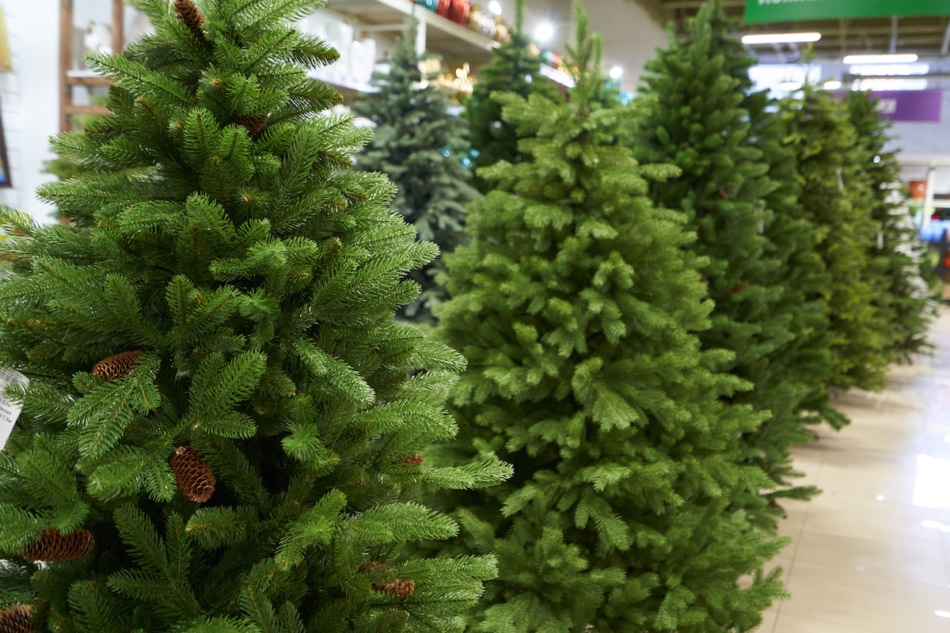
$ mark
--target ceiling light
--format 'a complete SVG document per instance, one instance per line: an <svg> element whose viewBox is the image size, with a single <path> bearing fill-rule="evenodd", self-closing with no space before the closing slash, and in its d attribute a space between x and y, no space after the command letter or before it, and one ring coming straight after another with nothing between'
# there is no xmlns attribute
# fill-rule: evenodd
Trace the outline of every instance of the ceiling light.
<svg viewBox="0 0 950 633"><path fill-rule="evenodd" d="M553 39L555 30L554 25L549 22L543 22L537 26L534 32L534 38L539 43L546 43Z"/></svg>
<svg viewBox="0 0 950 633"><path fill-rule="evenodd" d="M950 618L950 612L945 611L941 610L937 610L934 612L936 616L946 618Z"/></svg>
<svg viewBox="0 0 950 633"><path fill-rule="evenodd" d="M925 78L876 78L874 79L863 79L857 80L853 83L852 88L861 91L901 91L924 90L928 89L928 80Z"/></svg>
<svg viewBox="0 0 950 633"><path fill-rule="evenodd" d="M842 82L835 80L831 80L825 82L822 87L823 89L830 90L839 90L842 86Z"/></svg>
<svg viewBox="0 0 950 633"><path fill-rule="evenodd" d="M782 90L790 91L794 91L798 90L802 88L802 84L798 82L781 82L778 87Z"/></svg>
<svg viewBox="0 0 950 633"><path fill-rule="evenodd" d="M875 55L848 55L843 58L843 63L848 64L877 64L890 63L895 64L916 62L918 59L918 54L877 54Z"/></svg>
<svg viewBox="0 0 950 633"><path fill-rule="evenodd" d="M851 74L858 75L883 76L898 76L925 75L929 73L930 67L929 63L908 63L904 64L868 64L852 65L849 70Z"/></svg>
<svg viewBox="0 0 950 633"><path fill-rule="evenodd" d="M502 14L502 8L500 2L497 0L491 0L488 6L491 13L497 16Z"/></svg>
<svg viewBox="0 0 950 633"><path fill-rule="evenodd" d="M610 78L617 82L623 75L624 70L621 66L614 66L610 69L609 74Z"/></svg>
<svg viewBox="0 0 950 633"><path fill-rule="evenodd" d="M806 32L803 33L765 34L744 35L741 39L743 44L749 45L764 44L789 43L795 43L816 42L821 39L821 34L816 32Z"/></svg>

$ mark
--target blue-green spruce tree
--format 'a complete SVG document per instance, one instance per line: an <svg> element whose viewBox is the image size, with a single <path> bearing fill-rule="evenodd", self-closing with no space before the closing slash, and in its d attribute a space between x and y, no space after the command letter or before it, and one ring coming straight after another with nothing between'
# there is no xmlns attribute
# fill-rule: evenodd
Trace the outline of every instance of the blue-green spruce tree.
<svg viewBox="0 0 950 633"><path fill-rule="evenodd" d="M313 0L136 0L157 31L132 44L123 55L91 57L92 66L115 82L108 103L112 114L91 121L84 132L60 135L54 151L91 170L40 191L72 224L37 227L22 213L3 211L4 252L15 260L0 284L0 363L28 376L30 383L7 391L24 409L0 458L0 619L5 631L81 633L189 633L459 631L461 613L478 599L483 581L496 574L491 557L424 558L400 556L404 543L450 538L458 531L455 521L414 501L417 483L450 488L487 485L505 477L505 468L479 461L433 469L419 457L424 448L456 433L443 401L464 362L456 353L392 318L419 290L405 275L429 262L437 252L388 206L396 190L384 176L353 171L350 157L368 140L367 132L326 111L340 98L333 89L307 77L308 66L333 62L337 53L317 39L297 32L291 22L321 6Z"/></svg>
<svg viewBox="0 0 950 633"><path fill-rule="evenodd" d="M454 395L460 426L459 438L440 453L444 459L499 458L514 465L516 475L507 484L483 492L437 495L446 509L458 509L467 537L454 553L498 552L500 574L471 618L474 631L497 633L612 631L676 631L683 633L754 629L763 611L782 590L776 574L758 573L782 544L751 525L745 506L748 496L773 485L758 467L746 464L740 437L759 427L766 415L725 400L750 385L719 369L731 353L701 349L698 333L709 328L712 308L699 269L707 264L693 250L683 214L654 206L647 195L648 181L676 174L675 168L638 164L618 141L626 119L643 115L633 107L603 107L598 102L600 43L587 37L585 16L578 15L579 40L572 52L580 71L566 105L537 96L499 95L505 118L523 138L520 151L532 160L486 169L496 188L471 206L467 222L474 241L447 258L449 301L442 305L439 333L470 360Z"/></svg>
<svg viewBox="0 0 950 633"><path fill-rule="evenodd" d="M479 194L469 183L473 174L461 161L467 154L466 121L449 113L450 101L448 95L425 75L420 67L421 57L415 50L415 26L411 26L399 41L391 58L389 73L376 73L372 83L378 91L354 106L354 112L372 121L376 125L373 139L356 159L359 169L386 173L398 189L392 205L416 229L420 239L435 243L443 253L451 252L465 240L464 223L466 205ZM432 310L445 296L444 287L435 279L442 267L440 258L413 272L409 276L423 288L420 297L398 312L403 318L433 324Z"/></svg>
<svg viewBox="0 0 950 633"><path fill-rule="evenodd" d="M531 52L531 39L524 31L524 0L515 0L516 18L510 39L492 51L489 63L479 70L479 77L472 94L466 102L465 116L469 123L475 168L491 166L500 161L515 163L524 158L519 149L517 132L512 125L502 118L502 105L491 97L494 92L511 92L526 98L531 94L537 93L556 100L559 94L553 83L541 75L542 62L539 56ZM483 193L493 189L493 182L476 175L475 186Z"/></svg>

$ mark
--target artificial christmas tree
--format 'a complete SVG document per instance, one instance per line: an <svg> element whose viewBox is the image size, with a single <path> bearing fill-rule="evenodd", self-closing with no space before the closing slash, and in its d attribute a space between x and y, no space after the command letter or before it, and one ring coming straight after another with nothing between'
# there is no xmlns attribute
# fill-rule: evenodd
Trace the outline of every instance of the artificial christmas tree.
<svg viewBox="0 0 950 633"><path fill-rule="evenodd" d="M514 480L482 493L442 495L444 508L456 508L468 529L464 552L498 551L500 579L488 587L485 601L472 616L474 630L488 632L674 631L751 630L760 620L760 614L782 590L776 575L756 574L782 544L752 527L742 507L745 497L772 484L758 468L737 463L743 458L739 436L754 431L765 417L747 406L725 404L725 397L748 385L716 370L728 353L702 350L695 332L708 328L711 306L697 268L705 263L687 248L693 237L684 227L683 214L653 207L646 195L645 174L655 179L673 174L670 168L638 165L616 139L625 118L641 115L630 107L600 107L595 98L599 83L599 43L586 38L586 18L578 12L579 41L573 53L580 71L567 105L534 96L501 95L505 118L524 139L520 149L533 160L519 164L501 163L485 171L498 187L470 207L469 226L474 241L446 259L451 299L442 306L439 332L471 361L454 394L461 429L457 440L431 457L451 460L474 452L514 463ZM745 573L754 576L744 589L736 583Z"/></svg>
<svg viewBox="0 0 950 633"><path fill-rule="evenodd" d="M877 110L878 100L864 91L851 91L845 96L850 120L857 133L859 148L863 150L862 166L872 192L871 216L878 224L878 238L871 246L871 269L880 279L874 301L887 325L886 351L892 361L907 361L914 355L928 350L927 334L935 305L929 287L933 276L932 267L926 259L926 247L919 238L908 209L896 153L887 150L890 124Z"/></svg>
<svg viewBox="0 0 950 633"><path fill-rule="evenodd" d="M802 407L806 407L816 366L792 367L799 359L788 351L801 331L793 325L806 314L821 314L821 306L811 305L798 294L789 301L786 277L795 273L786 253L770 240L776 218L766 206L766 197L776 189L761 149L755 146L749 112L744 108L749 81L734 75L730 61L741 43L730 35L733 25L727 20L718 0L709 1L688 24L687 38L671 38L669 47L648 63L642 92L656 101L646 117L639 122L632 139L634 155L645 163L670 163L681 169L680 176L651 185L651 196L656 204L685 213L689 227L698 234L691 250L709 260L703 270L713 302L712 327L699 335L705 349L729 349L736 356L724 369L753 384L755 388L734 398L770 415L760 428L745 437L750 460L763 468L781 488L761 493L761 499L750 499L750 509L765 518L778 497L809 498L816 489L791 485L790 446L809 437L803 430ZM789 227L782 226L783 240Z"/></svg>
<svg viewBox="0 0 950 633"><path fill-rule="evenodd" d="M84 133L58 136L54 150L92 170L41 190L72 224L38 227L24 214L5 211L3 251L14 259L0 285L0 362L30 378L6 391L24 409L0 458L0 624L3 630L76 633L187 632L192 633L458 631L461 612L478 598L482 581L494 574L490 557L414 558L399 553L404 544L453 536L456 522L414 501L417 484L455 488L488 485L506 476L506 468L483 462L439 468L403 460L454 434L455 422L444 411L444 398L463 362L460 356L392 317L418 290L404 275L432 259L436 247L415 240L414 230L387 206L395 190L383 176L353 172L350 157L368 138L346 118L324 113L339 97L330 87L307 78L306 65L331 63L336 53L289 22L321 5L317 0L136 1L157 29L118 56L94 56L90 63L114 82L109 103L112 114L92 121Z"/></svg>
<svg viewBox="0 0 950 633"><path fill-rule="evenodd" d="M463 155L467 154L464 121L448 113L450 102L444 91L424 75L420 67L421 59L415 48L415 25L411 25L398 43L391 59L389 73L374 75L373 84L378 91L354 107L355 113L372 121L376 126L374 137L356 161L362 170L384 172L398 188L392 207L415 226L420 239L434 242L444 254L453 251L465 238L464 227L465 207L478 193L468 184L472 173L462 162ZM443 267L439 258L420 269L411 272L410 277L423 288L420 297L399 311L402 317L433 325L432 309L445 298L444 287L434 278Z"/></svg>
<svg viewBox="0 0 950 633"><path fill-rule="evenodd" d="M815 226L817 251L830 277L830 284L823 292L827 301L833 365L828 384L837 389L856 387L873 390L883 387L889 358L886 352L887 322L874 300L881 290L870 264L870 246L877 238L878 226L871 214L873 203L872 185L863 172L865 154L859 147L856 131L850 122L846 105L827 92L806 84L800 94L781 101L789 141L796 154L799 181L801 185L800 203L805 217Z"/></svg>
<svg viewBox="0 0 950 633"><path fill-rule="evenodd" d="M476 168L491 166L500 161L515 163L523 158L518 145L518 135L511 124L503 120L501 104L492 98L492 94L498 92L511 92L526 98L532 94L540 94L555 100L558 94L557 89L540 74L542 62L539 56L531 51L531 39L523 32L524 12L524 0L515 0L516 18L510 39L492 51L490 62L480 70L479 79L466 105L465 115L470 125L471 144ZM493 189L493 183L477 175L473 183L483 193Z"/></svg>

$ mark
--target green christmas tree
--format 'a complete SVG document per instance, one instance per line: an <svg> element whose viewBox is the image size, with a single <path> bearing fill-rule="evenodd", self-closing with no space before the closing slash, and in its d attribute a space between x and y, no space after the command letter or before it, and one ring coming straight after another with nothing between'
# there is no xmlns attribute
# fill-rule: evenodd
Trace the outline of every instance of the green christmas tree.
<svg viewBox="0 0 950 633"><path fill-rule="evenodd" d="M414 46L416 28L413 24L398 43L392 56L389 74L375 74L373 84L379 91L354 107L355 113L376 123L374 139L357 159L358 168L386 173L398 188L393 207L415 226L420 239L433 242L445 253L452 251L465 240L464 226L465 206L479 193L468 184L472 173L462 162L466 145L464 121L448 113L450 102L444 91L424 76L420 66L421 59ZM445 298L444 288L435 282L435 276L442 268L440 259L409 274L423 288L420 297L400 311L401 316L433 325L432 308Z"/></svg>
<svg viewBox="0 0 950 633"><path fill-rule="evenodd" d="M630 107L602 108L595 99L599 84L600 42L586 37L587 19L578 9L578 43L571 53L581 70L567 105L536 96L501 95L504 116L522 138L521 150L532 162L502 163L485 171L497 188L471 206L468 220L473 242L446 259L451 299L442 306L439 332L471 361L454 394L461 432L441 458L500 458L515 465L515 477L507 484L482 493L443 495L440 503L458 509L468 537L462 552L498 552L500 580L489 585L485 600L473 617L476 632L680 631L750 630L782 588L777 576L757 573L782 544L752 528L742 507L751 492L773 485L757 467L739 464L743 457L738 437L754 431L765 417L747 406L726 404L725 397L749 385L715 369L727 359L727 351L702 351L696 333L709 327L710 304L698 268L706 263L687 247L693 239L680 213L654 207L647 196L647 180L676 174L670 167L638 165L616 140L625 118L642 115ZM751 573L750 586L741 589L736 582Z"/></svg>
<svg viewBox="0 0 950 633"><path fill-rule="evenodd" d="M418 290L404 275L430 261L437 251L388 207L395 189L384 176L354 172L349 158L368 140L366 132L325 111L340 98L329 86L307 78L307 66L330 63L337 54L318 39L298 33L291 23L321 5L315 0L137 0L135 6L153 21L157 32L132 44L122 56L92 56L89 63L114 81L108 115L91 122L84 133L60 135L54 151L95 170L42 189L43 198L58 205L72 225L35 226L24 213L4 212L3 223L15 236L3 241L3 250L17 259L0 284L0 359L30 379L6 392L24 408L0 461L0 630L114 633L182 631L190 633L460 631L462 612L478 599L482 582L496 574L491 557L403 557L403 544L453 537L457 523L415 501L417 484L451 488L488 485L506 477L505 468L481 462L435 468L421 462L422 449L456 432L443 402L464 360L393 317L395 310L413 300ZM132 187L120 172L139 170Z"/></svg>
<svg viewBox="0 0 950 633"><path fill-rule="evenodd" d="M887 350L887 321L874 301L881 290L871 265L871 247L877 238L878 226L871 214L874 202L871 183L864 173L866 153L859 147L857 134L849 119L847 106L829 94L807 83L800 94L783 100L782 104L789 142L795 151L801 188L800 201L805 217L814 225L817 238L816 249L832 279L823 293L827 302L833 364L828 386L839 389L855 387L874 390L883 386L889 361Z"/></svg>
<svg viewBox="0 0 950 633"><path fill-rule="evenodd" d="M870 183L873 200L871 215L878 224L878 239L872 246L872 270L880 277L875 302L888 324L886 350L893 361L908 361L913 355L929 350L927 335L936 304L932 300L928 286L933 278L932 268L926 260L924 244L918 239L915 227L908 211L896 152L887 151L890 123L878 113L876 99L866 92L852 91L845 96L850 119L858 135L859 147L864 150L863 163L864 171Z"/></svg>
<svg viewBox="0 0 950 633"><path fill-rule="evenodd" d="M680 176L651 186L651 196L656 204L683 212L698 238L692 245L693 252L709 260L704 269L709 295L715 301L711 328L699 335L705 349L727 349L735 354L725 369L756 387L734 398L770 415L768 421L745 437L751 462L761 466L781 488L764 492L761 500L749 499L761 514L780 497L806 498L815 493L814 487L793 487L790 446L806 439L801 411L811 390L809 373L817 369L812 362L804 367L789 367L799 360L788 352L800 332L793 325L806 313L821 314L798 294L791 301L786 287L793 263L770 239L775 219L765 200L776 188L762 150L754 144L752 123L745 106L748 77L743 80L730 71L730 57L741 44L730 35L733 26L726 18L718 0L705 4L696 17L688 22L688 36L679 40L671 37L670 47L648 63L642 92L656 100L648 115L639 122L633 139L635 156L645 163L669 163L681 168Z"/></svg>
<svg viewBox="0 0 950 633"><path fill-rule="evenodd" d="M781 356L789 383L807 385L809 390L798 403L799 413L807 424L826 422L836 429L848 424L848 419L830 405L829 385L832 370L831 335L829 331L826 296L832 280L817 250L818 234L815 227L807 218L801 204L801 185L798 178L796 155L777 101L765 90L755 91L748 70L757 62L738 39L727 37L722 44L728 72L740 82L740 87L745 96L741 105L748 115L751 128L749 141L762 152L762 160L767 166L773 188L765 197L765 209L771 221L763 223L764 233L775 249L775 257L784 264L773 272L771 284L782 286L783 292L776 310L794 316L789 326L793 335L783 348ZM785 479L776 472L781 467L774 459L767 469L777 480ZM759 432L777 427L765 423ZM794 471L787 467L786 475L794 475Z"/></svg>
<svg viewBox="0 0 950 633"><path fill-rule="evenodd" d="M552 99L557 98L557 89L540 74L542 62L539 56L530 52L531 40L523 31L524 0L516 0L516 18L510 40L492 51L490 62L481 69L471 97L467 100L465 115L470 125L471 144L475 154L474 163L477 168L491 166L501 161L515 163L522 159L518 144L518 135L514 127L502 118L502 105L491 97L495 92L512 92L525 98L536 93ZM475 186L483 193L492 189L494 185L490 180L476 175Z"/></svg>

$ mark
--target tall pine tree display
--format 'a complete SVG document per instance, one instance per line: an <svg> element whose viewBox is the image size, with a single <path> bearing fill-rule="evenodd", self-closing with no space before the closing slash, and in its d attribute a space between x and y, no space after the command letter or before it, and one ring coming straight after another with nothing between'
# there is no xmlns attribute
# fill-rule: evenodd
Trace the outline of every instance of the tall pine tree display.
<svg viewBox="0 0 950 633"><path fill-rule="evenodd" d="M453 251L465 238L464 227L465 207L478 193L469 183L472 173L461 161L466 145L464 121L449 114L450 99L437 85L428 81L420 68L421 58L414 48L416 25L412 24L398 43L392 56L389 73L374 75L373 84L379 91L354 107L354 112L376 124L374 138L357 159L358 168L386 173L398 188L393 207L415 226L420 239L433 242L445 253ZM434 279L442 267L440 258L409 275L423 288L420 297L400 311L400 316L433 325L432 309L445 298L444 288Z"/></svg>
<svg viewBox="0 0 950 633"><path fill-rule="evenodd" d="M751 630L781 587L776 575L755 575L781 544L751 527L743 506L748 495L771 484L758 468L737 463L744 457L737 438L756 429L764 417L747 406L725 404L724 397L748 385L717 370L727 353L701 350L696 332L708 328L711 308L698 268L706 263L687 248L692 240L681 214L652 206L645 179L672 175L671 168L638 165L616 139L625 118L640 115L630 108L601 108L594 98L599 84L599 43L586 38L586 17L578 15L579 42L572 53L581 71L566 105L539 96L500 95L505 118L523 138L521 150L532 162L502 163L487 171L497 188L471 206L468 221L474 242L447 258L450 299L441 309L440 333L471 361L455 393L461 432L443 458L475 453L513 463L516 475L508 484L478 493L443 496L444 508L457 508L468 535L465 552L498 552L500 580L488 586L485 601L473 616L475 632L678 631ZM755 576L748 589L736 584L745 573Z"/></svg>
<svg viewBox="0 0 950 633"><path fill-rule="evenodd" d="M798 359L788 354L797 333L794 324L803 311L814 311L800 296L789 302L783 277L790 264L769 237L775 219L764 200L775 188L761 150L754 145L749 113L743 108L746 84L730 73L729 57L740 43L729 35L730 26L717 0L707 3L689 23L686 39L671 39L669 48L648 63L642 92L656 100L648 115L640 121L633 139L635 156L647 163L670 163L680 168L680 176L651 186L651 196L656 204L682 211L698 238L691 249L709 260L703 271L714 308L711 328L700 335L704 348L730 350L736 356L725 369L755 386L735 399L769 414L769 420L745 437L751 462L761 466L782 488L764 492L758 514L767 514L766 506L774 507L776 497L808 498L816 489L791 486L790 446L807 438L800 413L811 390L810 377L793 365Z"/></svg>
<svg viewBox="0 0 950 633"><path fill-rule="evenodd" d="M476 168L490 166L502 161L516 164L522 157L518 145L518 134L511 124L503 120L501 104L492 98L492 94L498 92L511 92L526 98L531 94L538 93L555 100L558 94L557 89L540 74L542 63L540 57L530 52L531 40L523 30L524 14L524 0L515 0L516 18L510 40L492 51L490 62L481 69L472 94L466 104L465 115L470 124L471 144L475 154L474 161ZM475 186L483 193L493 189L493 182L476 175Z"/></svg>
<svg viewBox="0 0 950 633"><path fill-rule="evenodd" d="M807 83L800 94L783 100L782 105L789 141L796 153L798 176L801 187L800 202L805 216L815 227L817 238L816 248L831 279L824 293L827 302L833 362L829 385L838 389L856 387L873 390L883 387L889 362L887 351L887 321L874 300L882 290L871 265L870 248L877 238L878 226L871 214L873 206L872 186L864 173L866 154L858 145L857 133L849 120L847 106L828 92Z"/></svg>
<svg viewBox="0 0 950 633"><path fill-rule="evenodd" d="M3 241L3 250L15 258L12 272L0 282L0 362L30 378L7 392L24 407L0 462L0 630L105 633L184 631L192 633L458 631L461 612L474 603L495 565L489 557L405 558L396 553L407 543L452 537L458 530L455 521L414 501L417 483L449 488L488 485L505 477L505 468L480 462L433 468L419 457L425 446L453 435L456 425L443 409L448 390L464 362L457 354L393 319L395 310L415 298L417 287L403 276L431 260L437 248L415 240L414 230L387 206L395 191L385 177L352 171L350 157L368 138L346 118L325 113L339 98L327 85L308 79L306 66L332 62L337 53L289 24L322 4L311 0L136 0L158 29L118 56L93 56L92 66L115 81L108 104L113 114L94 120L83 133L58 136L54 150L94 171L41 190L71 221L71 226L35 226L24 213L4 212L3 225L24 234ZM109 170L137 169L134 184Z"/></svg>
<svg viewBox="0 0 950 633"><path fill-rule="evenodd" d="M811 424L826 422L839 429L850 421L832 406L829 388L833 362L826 299L832 279L817 251L818 229L807 219L800 200L802 188L798 178L796 154L787 134L787 126L777 101L765 90L755 91L748 70L757 61L738 39L726 38L722 44L726 57L726 70L738 81L745 96L741 105L748 115L751 128L749 141L762 152L762 160L767 166L773 189L764 198L766 213L770 213L770 221L763 224L765 234L775 249L775 256L784 264L772 273L772 283L784 289L776 311L793 314L789 327L794 336L782 349L782 359L789 382L806 385L808 390L797 406L804 421ZM779 466L773 461L767 469L775 478L782 479L776 471ZM774 427L765 423L760 429L766 430ZM790 468L786 475L795 474Z"/></svg>
<svg viewBox="0 0 950 633"><path fill-rule="evenodd" d="M879 289L875 301L888 325L886 350L893 361L907 361L915 354L929 350L927 334L935 305L930 296L929 283L933 274L925 255L925 246L919 238L906 204L896 153L885 149L889 141L889 123L877 110L877 99L862 91L851 91L845 96L850 119L857 132L859 148L864 152L863 165L866 176L870 183L873 200L870 214L878 224L878 240L871 245L872 269L880 278Z"/></svg>

